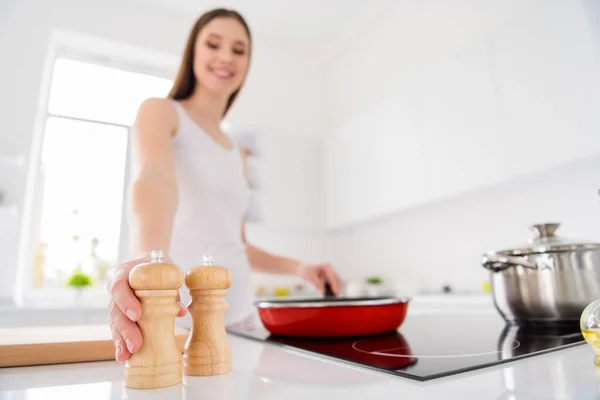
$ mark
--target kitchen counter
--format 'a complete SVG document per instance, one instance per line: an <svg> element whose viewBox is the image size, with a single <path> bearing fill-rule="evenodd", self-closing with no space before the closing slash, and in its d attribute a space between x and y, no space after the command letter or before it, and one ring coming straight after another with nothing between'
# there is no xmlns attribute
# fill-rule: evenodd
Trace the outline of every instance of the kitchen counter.
<svg viewBox="0 0 600 400"><path fill-rule="evenodd" d="M54 326L80 324L99 324L108 323L108 300L98 295L87 303L59 303L43 298L33 304L21 305L16 305L11 301L0 302L0 327L31 326ZM411 310L421 310L431 312L436 312L450 308L454 309L459 308L489 308L493 307L492 297L488 295L433 294L429 295L417 295L412 297Z"/></svg>
<svg viewBox="0 0 600 400"><path fill-rule="evenodd" d="M231 374L209 377L185 377L182 384L169 388L145 391L131 390L123 387L124 364L115 362L100 362L0 369L0 400L76 399L95 400L148 399L173 400L228 399L346 399L385 398L462 400L469 399L487 400L558 399L574 399L579 400L600 399L600 369L596 370L593 363L594 355L592 349L585 344L558 351L521 360L499 366L425 382L420 382L393 376L277 346L229 335L233 354L233 370Z"/></svg>

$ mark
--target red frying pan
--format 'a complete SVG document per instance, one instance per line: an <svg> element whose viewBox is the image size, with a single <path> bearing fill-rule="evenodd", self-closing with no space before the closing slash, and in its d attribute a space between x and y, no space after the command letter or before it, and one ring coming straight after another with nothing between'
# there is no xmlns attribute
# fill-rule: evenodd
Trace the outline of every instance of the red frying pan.
<svg viewBox="0 0 600 400"><path fill-rule="evenodd" d="M350 337L376 335L396 331L404 321L410 299L403 297L375 297L353 298L338 298L331 295L330 287L326 289L330 292L325 298L319 299L284 300L267 300L255 302L261 320L266 329L273 335L296 337Z"/></svg>

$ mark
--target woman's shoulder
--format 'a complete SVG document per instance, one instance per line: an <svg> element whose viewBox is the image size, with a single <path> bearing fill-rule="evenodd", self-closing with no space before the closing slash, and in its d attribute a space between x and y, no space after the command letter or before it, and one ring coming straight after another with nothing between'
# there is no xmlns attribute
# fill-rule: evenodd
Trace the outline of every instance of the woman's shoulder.
<svg viewBox="0 0 600 400"><path fill-rule="evenodd" d="M177 131L179 124L179 117L173 100L168 98L151 97L143 100L139 107L136 120L137 124L147 122L157 123L160 125L167 126L174 131Z"/></svg>
<svg viewBox="0 0 600 400"><path fill-rule="evenodd" d="M143 100L139 107L139 113L144 114L157 114L162 117L177 118L176 106L174 101L170 98L166 98L150 97Z"/></svg>

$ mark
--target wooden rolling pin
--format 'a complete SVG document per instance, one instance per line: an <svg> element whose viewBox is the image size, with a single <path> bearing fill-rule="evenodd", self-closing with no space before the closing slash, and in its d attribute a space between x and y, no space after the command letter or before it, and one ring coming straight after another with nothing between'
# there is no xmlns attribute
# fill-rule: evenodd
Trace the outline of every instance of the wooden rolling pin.
<svg viewBox="0 0 600 400"><path fill-rule="evenodd" d="M45 365L97 361L115 361L115 350L109 325L104 325L84 325L72 326L0 328L0 367L13 367L37 365ZM182 352L190 330L175 327L175 334L178 350Z"/></svg>

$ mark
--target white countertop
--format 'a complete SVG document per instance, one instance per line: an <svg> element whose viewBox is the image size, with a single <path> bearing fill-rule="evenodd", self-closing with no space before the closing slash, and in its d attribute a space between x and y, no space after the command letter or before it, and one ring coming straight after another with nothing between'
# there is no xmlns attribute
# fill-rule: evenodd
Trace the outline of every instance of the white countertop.
<svg viewBox="0 0 600 400"><path fill-rule="evenodd" d="M593 363L594 355L592 349L586 344L493 367L425 382L393 376L277 346L229 335L233 357L233 370L230 374L211 377L185 377L182 384L166 389L135 391L123 387L124 364L115 362L100 362L0 369L0 400L33 400L74 399L97 400L152 399L178 400L285 399L374 399L379 398L471 400L573 399L577 400L600 399L600 369L596 370Z"/></svg>
<svg viewBox="0 0 600 400"><path fill-rule="evenodd" d="M0 327L29 326L50 326L76 324L90 324L108 323L108 300L97 296L86 302L81 303L63 301L58 302L43 298L31 304L18 305L8 300L2 302L0 297ZM476 309L493 307L492 296L486 295L437 294L439 295L419 295L412 297L411 310L441 311L450 308L454 309L463 308Z"/></svg>
<svg viewBox="0 0 600 400"><path fill-rule="evenodd" d="M463 400L468 399L490 400L505 399L570 399L583 400L600 398L600 379L596 375L591 348L580 346L502 366L423 383L380 373L293 352L289 350L232 336L233 370L230 374L211 377L185 377L182 384L170 388L144 391L123 388L124 365L116 362L103 362L33 367L12 368L0 370L0 400L77 399L96 400L147 399L173 400L206 399L216 400L231 399L345 399L386 398Z"/></svg>

